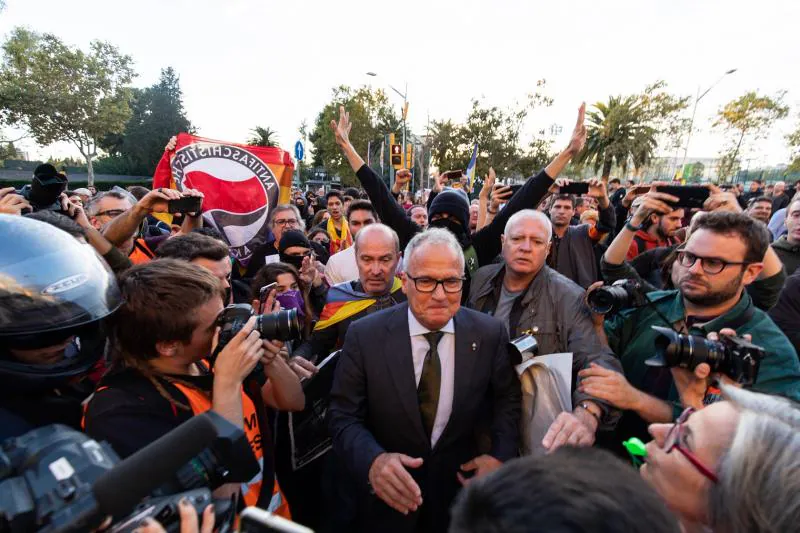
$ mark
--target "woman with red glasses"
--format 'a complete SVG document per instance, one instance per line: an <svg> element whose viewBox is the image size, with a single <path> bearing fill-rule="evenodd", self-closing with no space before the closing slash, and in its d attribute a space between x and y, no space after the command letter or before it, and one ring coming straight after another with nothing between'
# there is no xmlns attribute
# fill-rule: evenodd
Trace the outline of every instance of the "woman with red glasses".
<svg viewBox="0 0 800 533"><path fill-rule="evenodd" d="M786 399L722 385L724 400L699 410L688 408L674 424L652 424L648 429L654 440L648 444L646 463L641 469L641 474L664 499L669 507L680 517L686 532L709 531L721 533L795 532L800 530L800 409L797 404Z"/></svg>

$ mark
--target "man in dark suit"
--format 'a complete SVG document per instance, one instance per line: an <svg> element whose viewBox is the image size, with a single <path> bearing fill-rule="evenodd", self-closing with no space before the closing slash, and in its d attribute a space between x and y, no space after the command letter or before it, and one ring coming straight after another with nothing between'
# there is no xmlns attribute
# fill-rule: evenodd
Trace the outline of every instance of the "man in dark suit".
<svg viewBox="0 0 800 533"><path fill-rule="evenodd" d="M520 389L508 351L508 334L500 321L460 306L464 275L464 256L456 239L444 229L430 229L414 237L405 250L403 289L409 301L355 322L350 326L336 371L328 422L334 441L334 449L365 496L358 512L362 531L401 532L447 532L450 506L461 484L497 469L505 461L517 455L519 445Z"/></svg>

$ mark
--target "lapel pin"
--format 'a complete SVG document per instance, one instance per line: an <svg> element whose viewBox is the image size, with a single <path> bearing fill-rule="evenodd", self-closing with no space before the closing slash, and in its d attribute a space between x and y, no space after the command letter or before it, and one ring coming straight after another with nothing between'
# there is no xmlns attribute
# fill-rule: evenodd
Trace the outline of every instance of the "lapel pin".
<svg viewBox="0 0 800 533"><path fill-rule="evenodd" d="M477 344L478 343L474 342L472 344L472 351L477 351Z"/></svg>

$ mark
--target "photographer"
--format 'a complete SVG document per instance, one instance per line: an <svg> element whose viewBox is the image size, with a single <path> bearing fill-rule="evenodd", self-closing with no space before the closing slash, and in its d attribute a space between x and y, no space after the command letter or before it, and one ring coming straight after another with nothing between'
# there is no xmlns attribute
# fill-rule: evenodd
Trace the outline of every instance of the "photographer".
<svg viewBox="0 0 800 533"><path fill-rule="evenodd" d="M260 338L259 333L253 330L257 318L251 317L246 324L214 358L212 375L208 358L214 352L219 316L223 309L224 291L218 279L205 268L173 259L160 259L130 268L120 279L121 292L125 302L110 325L110 340L113 357L112 368L102 379L86 410L85 425L87 433L96 439L108 441L121 457L125 457L173 429L196 414L212 409L245 430L254 454L263 463L262 472L242 488L245 504L276 508L285 514L288 510L274 481L274 466L271 434L265 404L277 409L298 410L304 407L304 396L297 377L284 359L281 343ZM261 386L249 376L259 362L263 364L267 384Z"/></svg>
<svg viewBox="0 0 800 533"><path fill-rule="evenodd" d="M607 284L624 279L634 279L641 284L644 292L674 288L677 282L673 277L673 265L676 259L676 245L656 248L646 251L629 262L625 260L626 254L635 236L635 229L651 217L652 213L667 213L674 209L667 203L678 199L670 195L656 191L654 185L648 193L637 198L638 203L634 213L609 246L600 261L601 271ZM769 310L777 301L786 276L782 263L772 247L768 247L763 260L763 268L755 281L746 288L756 307L765 311ZM706 203L705 208L711 211L725 211L741 213L741 208L732 193L724 192L712 186L710 196ZM695 214L693 222L705 214ZM686 230L691 231L693 224Z"/></svg>
<svg viewBox="0 0 800 533"><path fill-rule="evenodd" d="M3 237L0 253L0 382L0 439L21 435L34 428L54 423L58 423L79 429L82 404L91 393L102 369L102 359L105 337L101 328L101 321L116 310L121 301L114 275L91 247L51 225L25 217L0 215L0 233ZM63 216L48 212L53 217L58 217L69 223Z"/></svg>
<svg viewBox="0 0 800 533"><path fill-rule="evenodd" d="M735 329L740 335L749 334L754 342L765 351L753 389L800 399L800 366L795 352L788 340L764 312L755 307L745 288L755 280L763 268L763 259L768 247L767 229L762 224L740 213L714 212L697 218L687 243L678 250L671 272L678 290L648 293L647 305L625 310L605 322L604 330L611 348L621 360L626 376L610 375L602 369L592 368L579 372L583 380L578 389L603 399L626 411L617 429L618 442L633 435L642 438L646 435L646 422L670 422L680 409L678 394L673 379L676 373L683 376L684 370L649 366L646 362L654 353L659 334L651 326L670 328L683 334L705 337L726 328Z"/></svg>

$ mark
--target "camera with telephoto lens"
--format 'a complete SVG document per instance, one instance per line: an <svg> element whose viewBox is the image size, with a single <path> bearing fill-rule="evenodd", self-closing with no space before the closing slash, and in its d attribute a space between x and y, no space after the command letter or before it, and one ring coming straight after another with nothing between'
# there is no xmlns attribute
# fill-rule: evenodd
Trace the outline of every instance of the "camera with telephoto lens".
<svg viewBox="0 0 800 533"><path fill-rule="evenodd" d="M645 293L642 286L638 281L630 279L625 279L614 282L611 286L602 286L595 289L587 295L587 302L590 309L597 314L608 314L617 312L624 309L638 307L645 305L647 301Z"/></svg>
<svg viewBox="0 0 800 533"><path fill-rule="evenodd" d="M257 316L254 330L259 332L262 339L283 341L298 340L302 338L302 333L296 309L281 310L273 313L255 315L251 304L229 304L218 317L217 324L221 329L219 334L218 345L212 357L212 364L216 357L230 341L245 325L252 316ZM254 378L261 384L265 383L266 378L263 371L263 366L259 361L249 378Z"/></svg>
<svg viewBox="0 0 800 533"><path fill-rule="evenodd" d="M765 357L765 351L762 347L755 345L740 337L721 335L719 341L710 340L701 336L689 335L682 335L667 327L651 326L660 335L656 340L656 355L644 362L649 366L660 367L678 367L693 371L700 363L707 363L713 372L722 373L740 384L748 386L756 382L761 360Z"/></svg>

